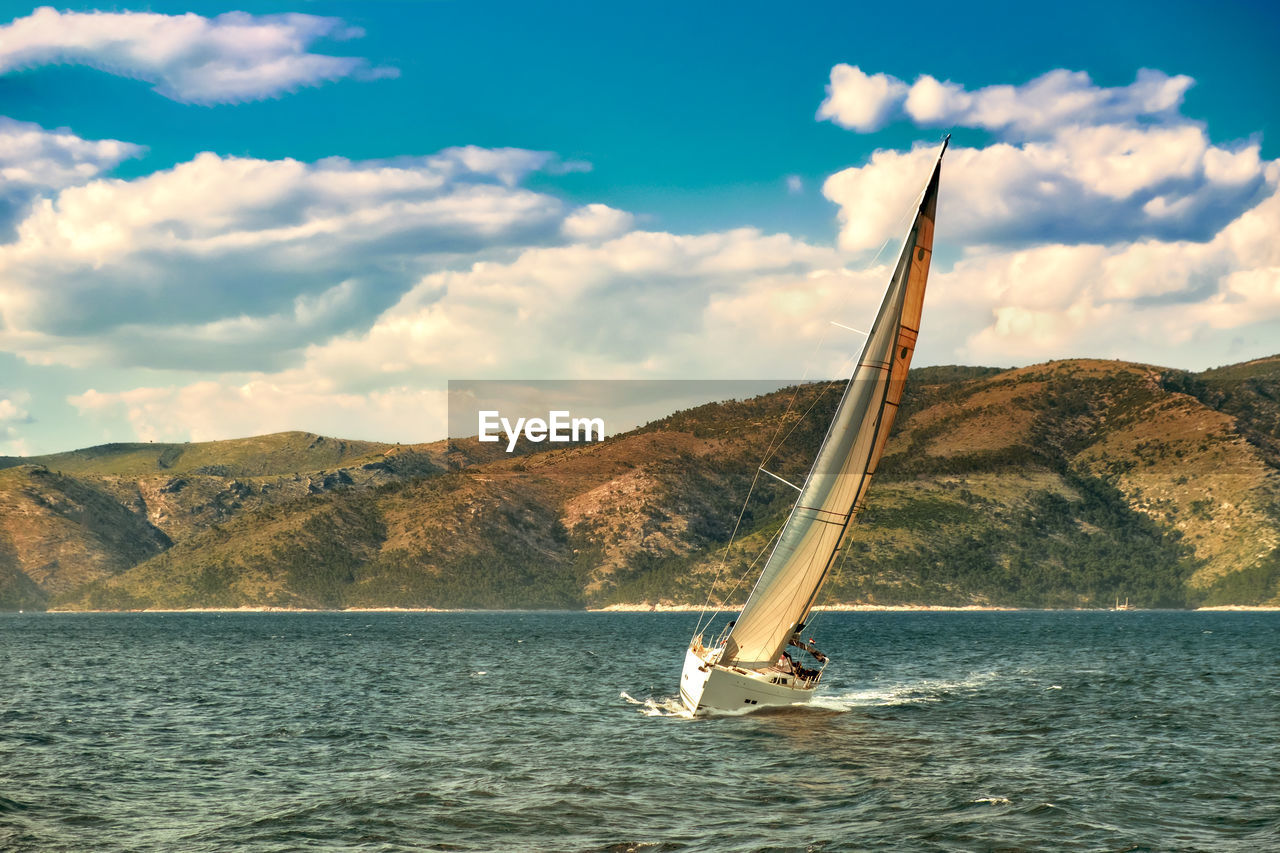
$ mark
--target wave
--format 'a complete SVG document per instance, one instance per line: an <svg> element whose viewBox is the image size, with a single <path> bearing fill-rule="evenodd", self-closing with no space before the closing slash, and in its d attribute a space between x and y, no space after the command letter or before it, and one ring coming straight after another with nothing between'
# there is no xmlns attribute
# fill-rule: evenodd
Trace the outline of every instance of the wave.
<svg viewBox="0 0 1280 853"><path fill-rule="evenodd" d="M862 707L878 707L930 703L942 701L949 696L971 692L997 679L1000 675L993 671L970 674L963 679L922 679L848 691L837 694L819 694L810 701L809 705L835 711L848 711Z"/></svg>
<svg viewBox="0 0 1280 853"><path fill-rule="evenodd" d="M961 679L922 679L836 693L819 693L805 703L783 706L767 706L723 711L706 709L702 715L710 717L740 716L768 711L794 711L817 710L829 712L845 713L858 708L892 706L939 702L951 695L961 694L973 691L996 679L999 673L991 671L972 674ZM635 698L624 690L619 695L627 703L638 707L644 716L693 718L678 696Z"/></svg>
<svg viewBox="0 0 1280 853"><path fill-rule="evenodd" d="M637 699L625 691L620 691L620 697L629 704L641 707L639 712L646 716L655 717L675 717L692 718L692 715L679 699L678 696L658 698L648 697L643 700Z"/></svg>

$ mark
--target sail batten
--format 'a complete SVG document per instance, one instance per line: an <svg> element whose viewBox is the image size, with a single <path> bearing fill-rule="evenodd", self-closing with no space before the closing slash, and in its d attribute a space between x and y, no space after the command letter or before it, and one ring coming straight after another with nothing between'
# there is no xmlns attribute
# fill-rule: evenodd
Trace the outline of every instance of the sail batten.
<svg viewBox="0 0 1280 853"><path fill-rule="evenodd" d="M851 525L862 507L897 412L917 339L931 255L941 158L940 154L854 371L846 385L816 459L760 577L728 637L719 662L756 670L773 664L811 610Z"/></svg>

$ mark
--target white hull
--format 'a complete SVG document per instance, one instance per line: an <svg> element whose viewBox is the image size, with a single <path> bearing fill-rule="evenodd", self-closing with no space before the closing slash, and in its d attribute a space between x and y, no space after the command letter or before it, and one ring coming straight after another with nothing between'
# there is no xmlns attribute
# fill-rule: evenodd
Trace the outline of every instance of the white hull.
<svg viewBox="0 0 1280 853"><path fill-rule="evenodd" d="M713 711L725 712L751 710L758 707L781 706L804 703L810 699L817 685L818 677L802 683L795 677L776 670L756 671L707 663L691 647L687 652L680 684L680 696L686 707L695 715Z"/></svg>

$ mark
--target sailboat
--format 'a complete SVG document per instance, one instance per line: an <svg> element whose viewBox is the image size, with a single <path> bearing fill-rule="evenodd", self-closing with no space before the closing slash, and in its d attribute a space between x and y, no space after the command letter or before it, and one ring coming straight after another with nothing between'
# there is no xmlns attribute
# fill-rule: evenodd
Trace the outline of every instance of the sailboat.
<svg viewBox="0 0 1280 853"><path fill-rule="evenodd" d="M852 522L865 505L867 494L897 412L917 339L931 255L942 157L950 141L946 136L892 276L853 373L838 404L822 444L790 514L751 593L739 615L710 643L696 633L687 650L680 683L680 697L692 715L804 703L810 699L826 670L827 658L803 632L822 586L836 562ZM812 669L791 655L791 647L812 657Z"/></svg>

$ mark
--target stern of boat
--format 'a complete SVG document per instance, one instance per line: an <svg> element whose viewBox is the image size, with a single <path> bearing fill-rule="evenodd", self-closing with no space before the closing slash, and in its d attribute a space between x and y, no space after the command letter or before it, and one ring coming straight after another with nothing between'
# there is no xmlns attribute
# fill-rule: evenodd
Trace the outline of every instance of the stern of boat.
<svg viewBox="0 0 1280 853"><path fill-rule="evenodd" d="M712 665L708 663L703 656L711 657L711 653L703 647L701 643L695 640L690 646L687 651L679 686L681 699L690 712L696 714L699 709L701 699L712 670Z"/></svg>

